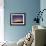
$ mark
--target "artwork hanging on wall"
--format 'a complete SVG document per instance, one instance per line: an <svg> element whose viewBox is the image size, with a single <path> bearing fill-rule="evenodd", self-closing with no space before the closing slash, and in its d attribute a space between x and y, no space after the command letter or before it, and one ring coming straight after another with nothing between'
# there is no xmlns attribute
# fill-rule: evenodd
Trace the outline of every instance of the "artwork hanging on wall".
<svg viewBox="0 0 46 46"><path fill-rule="evenodd" d="M21 25L25 25L26 24L26 20L25 13L10 13L10 25L18 26Z"/></svg>

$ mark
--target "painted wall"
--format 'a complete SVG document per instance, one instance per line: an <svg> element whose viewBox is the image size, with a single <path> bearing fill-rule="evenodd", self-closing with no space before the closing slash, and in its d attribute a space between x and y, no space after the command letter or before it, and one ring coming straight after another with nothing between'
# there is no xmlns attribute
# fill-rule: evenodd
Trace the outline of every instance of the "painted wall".
<svg viewBox="0 0 46 46"><path fill-rule="evenodd" d="M4 4L3 0L0 0L0 42L4 41Z"/></svg>
<svg viewBox="0 0 46 46"><path fill-rule="evenodd" d="M41 20L40 25L41 25L46 27L46 10L43 12L42 18L43 16L43 23ZM41 12L44 8L45 10L46 8L46 0L41 0L40 3L41 1L40 6Z"/></svg>
<svg viewBox="0 0 46 46"><path fill-rule="evenodd" d="M37 13L40 9L40 0L4 0L4 34L5 38L4 36L5 40L10 41L17 41L21 38L25 36L28 32L32 30L32 25L34 24L33 21L34 17L38 16L36 15L36 11ZM18 13L18 12L22 13L20 12L25 12L26 14L26 25L24 26L10 26L10 13Z"/></svg>

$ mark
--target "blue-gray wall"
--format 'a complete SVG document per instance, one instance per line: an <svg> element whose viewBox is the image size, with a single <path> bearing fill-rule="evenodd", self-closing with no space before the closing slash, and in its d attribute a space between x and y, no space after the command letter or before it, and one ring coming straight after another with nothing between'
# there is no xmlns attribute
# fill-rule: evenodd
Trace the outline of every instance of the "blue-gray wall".
<svg viewBox="0 0 46 46"><path fill-rule="evenodd" d="M38 16L36 14L36 12L38 12L40 8L40 0L4 0L4 27L5 25L4 30L4 34L5 38L4 36L5 40L10 41L17 41L21 38L25 36L29 31L31 31L33 23L33 21L34 17ZM24 26L10 26L10 13L19 13L17 12L21 13L22 12L26 13L26 25Z"/></svg>
<svg viewBox="0 0 46 46"><path fill-rule="evenodd" d="M46 27L46 10L43 12L42 18L43 16L43 23L41 20L40 25L41 25ZM40 10L43 11L41 10L46 9L46 4L46 0L41 0L40 3Z"/></svg>

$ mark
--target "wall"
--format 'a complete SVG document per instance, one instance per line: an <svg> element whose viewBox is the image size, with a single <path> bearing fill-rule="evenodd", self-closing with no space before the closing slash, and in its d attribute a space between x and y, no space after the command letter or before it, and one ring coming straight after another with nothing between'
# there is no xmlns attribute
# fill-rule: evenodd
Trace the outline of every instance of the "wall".
<svg viewBox="0 0 46 46"><path fill-rule="evenodd" d="M34 17L38 16L36 15L36 11L37 13L40 9L40 0L4 0L4 36L5 40L10 41L17 41L21 38L25 36L28 32L32 30L32 25L34 24L33 21ZM10 13L16 13L18 12L22 13L20 12L25 12L26 14L26 25L24 26L10 26Z"/></svg>
<svg viewBox="0 0 46 46"><path fill-rule="evenodd" d="M43 16L43 23L41 20L40 25L41 25L46 27L46 19L45 21L46 17L46 10L43 12L42 18ZM40 2L40 6L41 12L44 8L45 10L46 8L45 4L46 6L46 0L41 0Z"/></svg>
<svg viewBox="0 0 46 46"><path fill-rule="evenodd" d="M3 6L3 0L0 0L0 42L4 41L4 6L3 8L4 4Z"/></svg>

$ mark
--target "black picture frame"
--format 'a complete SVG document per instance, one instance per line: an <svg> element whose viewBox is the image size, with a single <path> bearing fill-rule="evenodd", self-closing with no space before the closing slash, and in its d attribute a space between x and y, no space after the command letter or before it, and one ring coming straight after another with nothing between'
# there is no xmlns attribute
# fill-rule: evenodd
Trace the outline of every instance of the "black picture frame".
<svg viewBox="0 0 46 46"><path fill-rule="evenodd" d="M27 25L26 24L26 18L25 13L10 13L10 25L17 26Z"/></svg>

